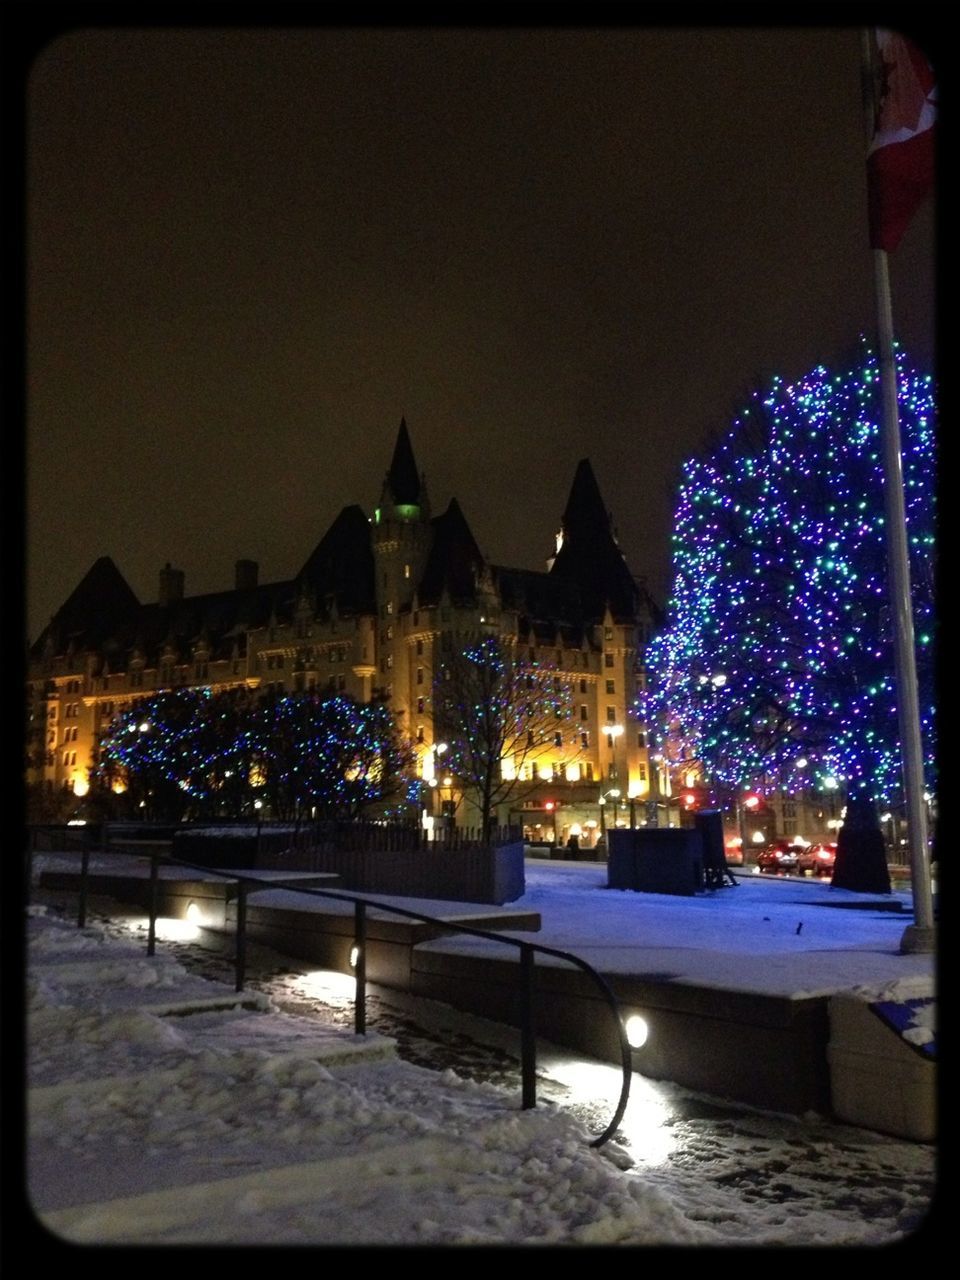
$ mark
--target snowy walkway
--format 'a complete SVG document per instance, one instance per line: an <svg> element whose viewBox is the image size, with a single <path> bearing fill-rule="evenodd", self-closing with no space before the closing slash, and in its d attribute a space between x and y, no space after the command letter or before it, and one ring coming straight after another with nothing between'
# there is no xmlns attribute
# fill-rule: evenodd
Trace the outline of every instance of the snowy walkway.
<svg viewBox="0 0 960 1280"><path fill-rule="evenodd" d="M814 1180L772 1200L731 1173L705 1185L698 1170L681 1158L671 1173L663 1160L663 1137L637 1166L613 1143L597 1153L574 1116L545 1106L523 1113L516 1092L473 1083L398 1060L393 1040L372 1032L364 1039L315 1019L279 1013L263 992L238 997L225 985L195 978L168 956L145 957L142 947L57 918L38 905L28 916L28 1179L31 1204L55 1240L107 1244L767 1244L878 1244L908 1235L923 1218L931 1191L932 1151L851 1130L862 1191L851 1200L851 1172L828 1167L816 1120L803 1130L787 1125L786 1150L807 1154ZM778 1159L760 1123L736 1157L767 1170ZM634 1114L663 1109L664 1092L635 1089ZM849 1190L837 1200L821 1192L839 1178ZM728 1161L739 1140L717 1150L711 1161Z"/></svg>

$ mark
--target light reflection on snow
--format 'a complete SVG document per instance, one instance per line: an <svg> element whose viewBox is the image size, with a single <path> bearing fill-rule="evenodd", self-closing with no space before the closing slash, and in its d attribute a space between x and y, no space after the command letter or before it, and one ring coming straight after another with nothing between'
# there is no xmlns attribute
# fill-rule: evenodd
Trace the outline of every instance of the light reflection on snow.
<svg viewBox="0 0 960 1280"><path fill-rule="evenodd" d="M306 998L319 1000L336 1007L342 1007L353 1002L356 995L356 979L350 975L330 970L316 970L293 979L290 984L292 991Z"/></svg>
<svg viewBox="0 0 960 1280"><path fill-rule="evenodd" d="M160 917L156 919L155 934L157 940L165 942L194 942L199 938L201 931L199 926L186 920L167 917Z"/></svg>
<svg viewBox="0 0 960 1280"><path fill-rule="evenodd" d="M618 1127L617 1140L626 1143L637 1164L657 1165L665 1162L678 1146L677 1129L670 1126L673 1110L667 1099L668 1089L635 1073L631 1077L628 1107ZM557 1057L550 1060L548 1071L550 1077L570 1090L569 1105L596 1103L597 1099L617 1100L622 1083L622 1071L617 1067L603 1063Z"/></svg>

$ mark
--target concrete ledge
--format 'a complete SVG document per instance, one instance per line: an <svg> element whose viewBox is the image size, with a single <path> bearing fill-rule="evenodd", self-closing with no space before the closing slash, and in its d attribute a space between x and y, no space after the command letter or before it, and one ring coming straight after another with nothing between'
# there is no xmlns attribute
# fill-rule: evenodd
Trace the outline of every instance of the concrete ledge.
<svg viewBox="0 0 960 1280"><path fill-rule="evenodd" d="M239 895L239 882L234 878L194 876L177 868L161 867L158 874L157 895L157 915L177 919L186 919L188 906L193 902L200 908L202 928L221 929L227 927L228 907ZM150 897L149 868L142 868L134 872L116 873L91 871L88 876L88 893L94 897L105 897L149 911ZM341 879L334 873L292 873L258 872L258 878L271 878L272 884L250 888L248 901L253 901L257 892L295 884L305 887L338 889ZM41 888L79 893L81 880L79 873L68 871L44 871L40 878Z"/></svg>
<svg viewBox="0 0 960 1280"><path fill-rule="evenodd" d="M828 1048L833 1111L840 1118L850 1123L893 1135L923 1142L934 1142L937 1130L936 1063L907 1043L877 1016L869 1003L855 996L839 995L831 998L829 1007L830 1037Z"/></svg>
<svg viewBox="0 0 960 1280"><path fill-rule="evenodd" d="M366 921L366 970L368 981L403 990L410 990L413 957L418 944L455 933L457 925L493 930L539 931L541 924L539 913L481 910L471 913L460 910L452 913L449 927L398 917L391 917L388 912L370 906ZM255 894L248 900L247 925L249 938L282 952L340 972L351 973L350 952L354 942L355 919L353 904L329 904L328 908L308 910L259 903ZM230 911L227 918L228 925L235 923L235 912Z"/></svg>
<svg viewBox="0 0 960 1280"><path fill-rule="evenodd" d="M626 1015L639 1012L650 1026L646 1044L632 1055L634 1069L648 1078L666 1080L698 1092L767 1109L802 1115L806 1110L830 1111L830 1081L826 1053L829 1031L827 996L804 999L746 994L674 983L665 975L659 980L614 976L605 978ZM537 1034L556 1043L614 1063L621 1061L618 1028L603 994L589 976L576 968L537 962L535 991ZM520 1027L520 965L507 959L479 959L430 950L413 953L409 991L487 1018Z"/></svg>

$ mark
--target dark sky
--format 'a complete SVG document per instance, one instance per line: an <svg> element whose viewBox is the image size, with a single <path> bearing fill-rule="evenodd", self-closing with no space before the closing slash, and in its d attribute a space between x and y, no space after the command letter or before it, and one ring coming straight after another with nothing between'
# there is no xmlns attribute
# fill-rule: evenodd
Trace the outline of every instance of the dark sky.
<svg viewBox="0 0 960 1280"><path fill-rule="evenodd" d="M543 569L579 458L589 457L629 562L662 600L668 591L672 508L680 466L713 427L728 422L756 377L795 376L843 357L873 324L872 263L866 233L859 29L852 27L515 29L115 28L63 33L33 64L26 101L26 524L28 631L33 638L99 555L110 555L142 600L154 600L163 563L185 570L187 593L230 588L236 558L259 560L262 582L293 576L343 505L373 510L403 415L436 512L457 496L483 552L497 563ZM896 329L912 357L930 367L934 356L934 208L924 208L891 261Z"/></svg>

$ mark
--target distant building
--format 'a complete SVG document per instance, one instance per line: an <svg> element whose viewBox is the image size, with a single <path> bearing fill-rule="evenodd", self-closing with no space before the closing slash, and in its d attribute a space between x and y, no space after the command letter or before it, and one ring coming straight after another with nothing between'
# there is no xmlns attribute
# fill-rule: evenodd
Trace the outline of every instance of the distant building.
<svg viewBox="0 0 960 1280"><path fill-rule="evenodd" d="M523 824L528 838L564 843L574 834L583 848L595 845L607 824L654 821L659 789L647 748L646 729L632 709L645 680L644 645L662 619L656 604L625 563L588 459L579 461L560 524L556 554L542 573L487 563L455 498L440 515L432 514L424 476L418 471L406 423L401 421L391 462L372 518L357 505L344 507L293 579L261 585L255 561L238 561L231 589L197 596L186 595L184 573L168 564L160 571L157 601L141 604L110 557L99 558L30 648L28 677L27 780L48 796L84 794L100 735L118 710L155 691L191 687L339 691L366 702L381 691L416 751L417 771L424 781L425 821L456 808L458 822L469 822L468 808L438 770L431 710L433 676L443 656L486 633L502 635L559 674L572 711L557 742L556 760L543 761L499 819Z"/></svg>

